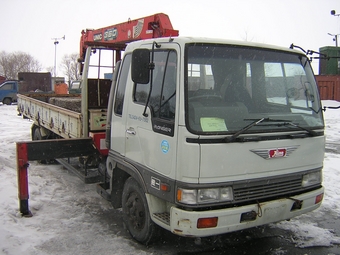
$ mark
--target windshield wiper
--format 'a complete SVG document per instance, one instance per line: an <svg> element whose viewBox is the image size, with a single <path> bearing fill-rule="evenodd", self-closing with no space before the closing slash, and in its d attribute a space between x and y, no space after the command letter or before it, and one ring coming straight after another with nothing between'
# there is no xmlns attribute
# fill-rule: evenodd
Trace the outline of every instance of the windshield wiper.
<svg viewBox="0 0 340 255"><path fill-rule="evenodd" d="M318 133L314 131L300 126L291 122L284 122L282 123L278 123L277 126L292 126L300 129L305 131L312 136L317 136L318 134Z"/></svg>
<svg viewBox="0 0 340 255"><path fill-rule="evenodd" d="M236 138L243 133L254 126L255 126L262 122L266 120L267 121L270 119L268 118L263 118L259 119L253 120L253 122L243 128L234 134L232 136L228 137L225 138L226 142L231 142L235 141ZM252 120L250 119L245 119L248 120Z"/></svg>
<svg viewBox="0 0 340 255"><path fill-rule="evenodd" d="M298 128L307 132L312 136L316 136L319 134L318 133L312 130L305 128L293 123L289 120L285 120L266 118L262 118L260 119L244 119L250 121L250 120L254 122L252 122L237 132L231 136L230 137L226 137L225 140L227 142L231 142L235 141L235 139L246 131L255 126L258 125L263 122L277 122L269 125L280 126L292 126Z"/></svg>

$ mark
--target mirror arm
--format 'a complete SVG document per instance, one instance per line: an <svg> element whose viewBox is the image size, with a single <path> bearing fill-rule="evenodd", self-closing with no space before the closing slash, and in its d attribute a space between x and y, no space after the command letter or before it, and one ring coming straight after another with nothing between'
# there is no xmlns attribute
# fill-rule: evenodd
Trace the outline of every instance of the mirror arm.
<svg viewBox="0 0 340 255"><path fill-rule="evenodd" d="M156 46L158 48L161 46L155 42L153 42L152 48L152 52L151 57L152 55L151 61L149 65L149 70L151 71L150 76L150 87L146 103L145 104L144 110L142 115L145 117L148 117L148 114L146 113L147 107L149 103L150 98L152 90L153 80L153 71L155 67L154 58L154 47Z"/></svg>

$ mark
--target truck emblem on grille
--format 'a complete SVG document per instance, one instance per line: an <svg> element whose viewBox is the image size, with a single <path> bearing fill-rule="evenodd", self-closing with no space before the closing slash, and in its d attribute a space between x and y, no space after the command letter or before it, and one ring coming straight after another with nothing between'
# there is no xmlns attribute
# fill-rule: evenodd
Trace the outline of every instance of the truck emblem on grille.
<svg viewBox="0 0 340 255"><path fill-rule="evenodd" d="M261 149L250 150L250 151L263 158L266 159L278 158L287 157L300 146L291 146L289 147L279 148Z"/></svg>
<svg viewBox="0 0 340 255"><path fill-rule="evenodd" d="M275 149L269 150L269 158L283 157L287 156L286 155L287 150L285 148L281 148L279 149Z"/></svg>

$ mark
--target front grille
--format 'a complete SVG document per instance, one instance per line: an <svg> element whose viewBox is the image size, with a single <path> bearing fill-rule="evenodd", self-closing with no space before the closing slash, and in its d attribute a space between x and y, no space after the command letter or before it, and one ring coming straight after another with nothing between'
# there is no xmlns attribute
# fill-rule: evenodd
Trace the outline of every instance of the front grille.
<svg viewBox="0 0 340 255"><path fill-rule="evenodd" d="M301 186L302 180L302 175L298 175L281 177L279 178L270 178L258 180L253 180L245 182L234 184L233 188L234 194L234 202L239 203L250 201L261 200L271 197L280 197L297 194L305 189Z"/></svg>

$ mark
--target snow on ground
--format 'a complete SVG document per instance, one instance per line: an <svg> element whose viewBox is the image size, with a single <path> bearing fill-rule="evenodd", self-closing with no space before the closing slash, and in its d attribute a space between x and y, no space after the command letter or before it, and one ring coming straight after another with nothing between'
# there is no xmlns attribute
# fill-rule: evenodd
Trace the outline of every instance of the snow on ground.
<svg viewBox="0 0 340 255"><path fill-rule="evenodd" d="M85 185L76 177L69 173L59 165L42 165L30 161L29 174L29 206L34 216L30 218L22 217L19 212L17 184L16 161L16 141L30 141L30 129L32 122L17 116L16 105L9 106L0 104L0 216L0 254L45 254L53 247L53 254L106 254L108 250L115 254L152 254L148 248L140 245L128 238L126 232L120 231L122 225L115 232L113 224L121 224L119 220L112 221L113 218L119 218L121 212L112 209L111 205L96 193L94 184ZM339 198L340 194L338 186L340 182L340 154L327 152L325 156L324 167L324 184L326 192L322 206L316 211L303 215L284 223L272 224L271 227L286 229L294 232L294 238L292 242L299 247L328 246L340 244L340 235L333 230L334 224L323 225L323 216L331 214L336 219L340 212ZM326 110L325 114L327 141L331 144L340 143L340 110ZM339 106L340 102L332 101L323 101L323 106Z"/></svg>
<svg viewBox="0 0 340 255"><path fill-rule="evenodd" d="M317 223L310 220L311 219L322 219L325 214L333 214L336 219L340 213L340 208L339 201L340 191L338 187L340 180L340 154L326 153L324 161L323 184L326 189L323 203L319 209L304 215L298 217L288 222L282 222L274 225L287 230L292 230L298 238L294 241L298 247L325 246L329 246L333 244L340 244L340 236L335 236L333 229L326 229L319 227ZM335 143L340 144L340 110L326 109L324 115L326 126L326 143L336 144ZM323 106L330 106L332 107L340 105L337 101L323 100Z"/></svg>
<svg viewBox="0 0 340 255"><path fill-rule="evenodd" d="M54 247L53 254L104 254L108 251L114 251L114 254L150 254L142 251L140 246L132 241L122 239L121 234L110 231L105 235L105 231L110 229L110 219L105 227L96 218L108 210L113 211L111 205L96 193L94 185L85 185L76 177L62 169L60 165L41 165L35 162L30 162L29 173L29 207L34 216L30 218L22 218L19 212L16 164L16 147L15 142L31 140L30 129L32 122L16 115L16 105L9 106L0 104L0 216L0 254L47 254L50 245ZM113 216L105 215L109 218ZM56 251L55 247L59 247Z"/></svg>

